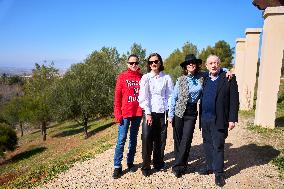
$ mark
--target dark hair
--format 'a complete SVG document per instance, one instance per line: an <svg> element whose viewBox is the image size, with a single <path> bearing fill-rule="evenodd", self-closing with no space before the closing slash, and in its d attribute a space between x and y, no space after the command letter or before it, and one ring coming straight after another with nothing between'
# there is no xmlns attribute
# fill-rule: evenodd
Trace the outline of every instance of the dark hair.
<svg viewBox="0 0 284 189"><path fill-rule="evenodd" d="M200 68L201 70L200 64L196 64L196 68L194 74L195 75L196 75L200 72ZM188 75L188 72L186 67L188 66L186 65L184 66L183 67L183 73L184 75Z"/></svg>
<svg viewBox="0 0 284 189"><path fill-rule="evenodd" d="M139 58L138 55L134 54L132 54L128 56L127 60L128 60L132 57L138 58L137 59L139 62Z"/></svg>
<svg viewBox="0 0 284 189"><path fill-rule="evenodd" d="M163 71L164 69L162 57L157 53L151 53L147 59L147 71L150 72L151 70L149 62L150 58L155 56L159 58L158 59L160 63L159 72Z"/></svg>

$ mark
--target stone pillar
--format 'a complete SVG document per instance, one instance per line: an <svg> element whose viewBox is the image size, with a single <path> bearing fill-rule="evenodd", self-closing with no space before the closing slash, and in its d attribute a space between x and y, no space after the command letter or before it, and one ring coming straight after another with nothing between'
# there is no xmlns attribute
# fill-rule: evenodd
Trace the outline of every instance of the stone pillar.
<svg viewBox="0 0 284 189"><path fill-rule="evenodd" d="M276 110L277 102L277 97L279 89L282 63L284 46L284 6L277 7L267 7L263 13L264 21L262 42L261 57L260 69L258 81L257 101L256 105L255 118L254 124L263 126L271 128L275 127Z"/></svg>
<svg viewBox="0 0 284 189"><path fill-rule="evenodd" d="M235 73L238 85L239 94L241 95L242 87L244 74L245 64L245 45L246 39L244 38L239 38L237 39L236 40L235 63ZM242 98L240 95L240 101Z"/></svg>
<svg viewBox="0 0 284 189"><path fill-rule="evenodd" d="M258 60L259 44L260 38L260 34L262 30L263 29L257 28L249 28L245 30L246 38L245 63L244 76L242 80L243 81L241 94L240 109L243 110L249 110L253 109L254 90L256 81L257 64Z"/></svg>

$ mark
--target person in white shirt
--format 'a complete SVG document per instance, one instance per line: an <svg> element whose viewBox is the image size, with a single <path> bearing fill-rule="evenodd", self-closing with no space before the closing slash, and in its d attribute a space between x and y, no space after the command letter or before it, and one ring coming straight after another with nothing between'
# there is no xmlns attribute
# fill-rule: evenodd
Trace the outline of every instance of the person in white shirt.
<svg viewBox="0 0 284 189"><path fill-rule="evenodd" d="M148 73L142 76L140 86L139 97L139 103L140 107L144 110L145 115L145 120L142 127L142 157L143 161L141 170L144 176L149 176L150 174L151 155L153 150L153 163L154 169L158 170L163 169L165 165L164 160L164 151L166 143L167 129L167 114L169 99L173 89L173 83L171 77L163 72L164 68L163 63L161 56L157 53L151 53L147 59L148 63L147 67L148 69Z"/></svg>

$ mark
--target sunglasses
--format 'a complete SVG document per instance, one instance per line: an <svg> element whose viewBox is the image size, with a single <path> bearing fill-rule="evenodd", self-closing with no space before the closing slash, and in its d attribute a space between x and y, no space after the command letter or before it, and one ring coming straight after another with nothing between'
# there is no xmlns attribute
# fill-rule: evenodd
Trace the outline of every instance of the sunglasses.
<svg viewBox="0 0 284 189"><path fill-rule="evenodd" d="M133 65L133 64L138 65L140 63L138 62L127 62L128 64Z"/></svg>
<svg viewBox="0 0 284 189"><path fill-rule="evenodd" d="M148 61L148 64L154 64L152 63L158 64L161 62L158 60L154 60L156 61Z"/></svg>

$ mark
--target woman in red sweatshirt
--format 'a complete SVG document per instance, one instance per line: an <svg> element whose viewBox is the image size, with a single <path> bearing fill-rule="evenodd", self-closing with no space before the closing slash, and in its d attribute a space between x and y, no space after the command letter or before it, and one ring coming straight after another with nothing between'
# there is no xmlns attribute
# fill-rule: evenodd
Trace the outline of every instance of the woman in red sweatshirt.
<svg viewBox="0 0 284 189"><path fill-rule="evenodd" d="M115 90L114 109L114 114L116 122L119 123L118 130L118 135L117 142L115 150L114 159L114 167L113 178L118 179L122 174L122 168L121 163L123 156L124 147L126 140L127 135L130 125L130 133L127 160L128 171L132 172L135 170L133 164L136 151L137 137L142 116L142 110L139 106L138 100L138 96L140 87L139 83L141 79L142 75L140 71L139 64L139 59L137 55L132 54L128 57L127 62L128 69L120 74L118 77Z"/></svg>

